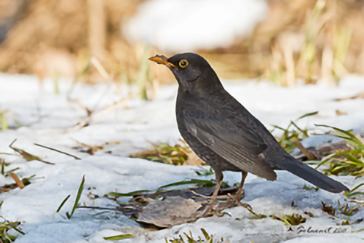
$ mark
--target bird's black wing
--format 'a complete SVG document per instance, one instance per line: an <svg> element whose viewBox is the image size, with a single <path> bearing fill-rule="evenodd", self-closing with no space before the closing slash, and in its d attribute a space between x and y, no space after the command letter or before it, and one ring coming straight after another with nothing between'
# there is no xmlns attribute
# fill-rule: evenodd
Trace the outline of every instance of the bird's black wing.
<svg viewBox="0 0 364 243"><path fill-rule="evenodd" d="M204 145L212 150L230 163L243 170L265 178L271 180L276 180L276 174L264 160L261 153L265 151L267 147L262 138L251 129L248 126L241 115L234 110L221 104L200 100L197 104L187 107L184 111L184 119L187 130Z"/></svg>

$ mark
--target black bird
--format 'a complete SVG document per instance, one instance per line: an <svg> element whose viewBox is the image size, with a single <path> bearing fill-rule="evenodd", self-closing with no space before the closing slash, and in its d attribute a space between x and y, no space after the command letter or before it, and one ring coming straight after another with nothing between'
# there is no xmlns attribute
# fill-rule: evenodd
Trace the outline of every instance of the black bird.
<svg viewBox="0 0 364 243"><path fill-rule="evenodd" d="M337 193L349 190L346 186L326 176L294 158L285 151L261 122L257 119L243 106L225 90L214 70L204 58L194 53L185 53L175 55L169 58L157 55L148 59L160 64L164 64L171 70L178 82L179 86L176 107L176 112L178 127L182 136L196 154L214 169L217 184L210 203L210 210L212 208L220 187L223 177L222 171L242 171L242 179L236 199L238 203L241 197L243 184L248 172L272 181L277 179L274 170L286 170L321 188L330 192Z"/></svg>

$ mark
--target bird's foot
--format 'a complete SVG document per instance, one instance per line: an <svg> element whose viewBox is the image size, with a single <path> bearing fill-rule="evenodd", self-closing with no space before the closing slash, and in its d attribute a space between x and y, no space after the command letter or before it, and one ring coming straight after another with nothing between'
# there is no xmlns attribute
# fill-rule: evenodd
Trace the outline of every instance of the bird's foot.
<svg viewBox="0 0 364 243"><path fill-rule="evenodd" d="M245 208L249 210L252 210L252 208L249 204L238 202L240 201L238 201L233 204L239 206L240 206Z"/></svg>
<svg viewBox="0 0 364 243"><path fill-rule="evenodd" d="M239 206L249 209L247 210L252 210L252 207L248 204L239 202L246 196L241 197L241 195L239 198L239 195L233 196L230 194L228 194L229 199L232 199L232 202L225 208L231 208L235 206Z"/></svg>
<svg viewBox="0 0 364 243"><path fill-rule="evenodd" d="M215 215L219 217L221 217L225 215L229 215L229 213L225 212L221 212L226 209L226 207L222 208L218 208L218 205L213 204L209 204L204 211L204 212L200 214L201 216L199 217L210 217Z"/></svg>

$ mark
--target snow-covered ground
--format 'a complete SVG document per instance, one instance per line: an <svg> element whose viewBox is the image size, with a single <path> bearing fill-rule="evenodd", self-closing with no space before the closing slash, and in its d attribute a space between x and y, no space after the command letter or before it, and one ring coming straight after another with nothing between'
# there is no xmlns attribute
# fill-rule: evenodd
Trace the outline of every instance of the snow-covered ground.
<svg viewBox="0 0 364 243"><path fill-rule="evenodd" d="M71 211L82 176L86 178L85 187L80 202L88 206L115 207L116 203L101 196L109 192L128 192L136 190L155 189L166 184L190 178L211 179L213 175L203 177L196 175L196 166L175 166L128 158L129 153L150 148L147 140L175 143L180 136L175 122L174 107L177 85L161 86L154 102L147 102L136 98L128 99L128 88L124 86L118 87L105 84L91 86L78 84L70 94L71 101L66 101L71 82L64 80L59 81L60 94L55 94L53 81L44 81L42 88L35 77L29 76L0 74L0 110L9 110L6 114L8 126L18 128L0 131L0 153L15 153L7 146L16 138L14 146L56 164L51 165L36 161L27 162L19 156L0 154L10 164L5 171L20 167L14 172L21 178L36 175L24 189L16 189L0 194L0 201L4 201L0 209L0 215L9 221L22 221L21 229L26 235L19 235L17 242L104 242L103 237L131 233L136 236L123 242L164 242L164 237L171 238L190 231L195 237L202 236L201 227L218 239L223 238L232 242L357 242L364 237L364 232L332 235L292 235L283 232L283 223L272 218L256 219L244 208L238 207L227 210L232 216L204 218L192 223L175 226L170 229L151 231L142 228L138 224L119 213L111 212L95 215L104 210L78 209L69 221L64 214ZM351 76L341 81L339 87L303 86L292 88L277 87L268 82L224 82L226 88L267 126L274 124L282 126L308 112L319 111L318 115L300 120L298 124L302 127L312 127L316 124L332 125L345 129L355 128L358 132L364 133L364 99L336 101L333 99L352 96L364 90L364 78ZM347 219L345 215L331 216L321 210L321 201L336 207L338 200L343 205L346 197L341 194L333 194L322 190L308 191L302 188L307 182L285 171L279 171L277 181L273 182L248 174L245 186L246 198L242 201L250 204L255 212L270 215L311 212L315 217L307 217L306 225L334 226ZM101 145L108 143L104 148L93 155L82 153L72 147L78 146L75 140L91 145ZM86 127L78 128L77 124L87 121L85 110L76 101L94 111L95 119ZM364 181L347 176L334 178L351 188ZM225 179L230 185L240 181L240 173L226 172ZM81 160L36 146L34 142L78 156ZM124 103L105 113L101 113L104 107L120 100L125 99ZM0 185L15 183L12 178L0 175ZM364 219L364 211L360 210L350 220ZM69 193L70 197L59 213L55 211ZM364 229L364 223L352 225L352 230ZM323 142L312 138L303 145ZM88 193L100 195L97 199L89 198ZM348 115L336 116L336 109ZM296 207L290 206L294 200Z"/></svg>

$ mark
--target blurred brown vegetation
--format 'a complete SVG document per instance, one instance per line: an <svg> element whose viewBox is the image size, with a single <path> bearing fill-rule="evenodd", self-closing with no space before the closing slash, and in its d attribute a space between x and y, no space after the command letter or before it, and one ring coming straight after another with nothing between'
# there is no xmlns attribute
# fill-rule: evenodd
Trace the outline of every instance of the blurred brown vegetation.
<svg viewBox="0 0 364 243"><path fill-rule="evenodd" d="M149 72L150 68L143 60L149 55L153 55L157 50L140 45L128 43L122 35L122 27L135 12L142 0L0 0L0 41L3 36L4 40L0 45L0 72L36 74L41 79L46 76L65 76L74 77L79 74L91 56L95 56L113 80L136 81L140 79L153 79L158 71L158 79L164 81L171 79L171 75L165 70L152 66L152 74L145 75L141 72ZM268 0L270 11L265 21L259 24L251 36L237 39L232 46L210 50L202 50L198 52L207 57L222 78L267 78L281 85L294 86L297 78L303 79L305 83L315 83L320 77L330 85L347 73L364 74L364 32L360 30L364 22L364 0ZM100 79L100 73L91 65L83 79L90 82Z"/></svg>
<svg viewBox="0 0 364 243"><path fill-rule="evenodd" d="M237 77L243 71L249 78L257 77L268 78L282 85L293 86L296 78L303 79L305 83L316 83L318 78L323 78L326 83L333 83L345 74L350 73L364 74L364 32L360 31L361 27L364 23L364 1L360 0L297 0L293 1L285 0L269 0L270 11L265 21L259 24L250 38L238 41L231 47L212 51L206 51L206 56L216 57L216 66L221 66L232 78Z"/></svg>
<svg viewBox="0 0 364 243"><path fill-rule="evenodd" d="M5 22L12 18L17 20L10 20L13 24L0 47L0 71L12 73L36 73L41 77L59 75L73 77L79 72L91 56L95 56L108 72L116 76L127 71L137 70L139 62L137 57L138 47L131 46L123 39L121 27L133 14L141 0L61 0L2 0L0 18ZM22 9L21 13L16 13L18 9ZM89 71L96 73L95 69Z"/></svg>

